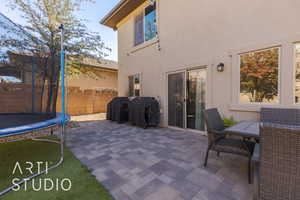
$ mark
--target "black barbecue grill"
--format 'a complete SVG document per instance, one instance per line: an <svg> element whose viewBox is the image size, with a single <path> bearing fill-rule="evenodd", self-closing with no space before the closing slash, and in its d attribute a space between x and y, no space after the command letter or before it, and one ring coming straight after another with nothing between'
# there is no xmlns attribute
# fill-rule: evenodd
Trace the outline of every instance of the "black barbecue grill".
<svg viewBox="0 0 300 200"><path fill-rule="evenodd" d="M107 106L107 119L113 121L115 121L119 123L128 121L128 109L130 101L128 97L115 97Z"/></svg>
<svg viewBox="0 0 300 200"><path fill-rule="evenodd" d="M136 97L130 101L128 97L117 97L111 101L108 105L107 112L107 119L110 120L120 122L129 122L133 125L139 126L145 128L151 126L158 126L160 122L160 110L158 101L152 97Z"/></svg>

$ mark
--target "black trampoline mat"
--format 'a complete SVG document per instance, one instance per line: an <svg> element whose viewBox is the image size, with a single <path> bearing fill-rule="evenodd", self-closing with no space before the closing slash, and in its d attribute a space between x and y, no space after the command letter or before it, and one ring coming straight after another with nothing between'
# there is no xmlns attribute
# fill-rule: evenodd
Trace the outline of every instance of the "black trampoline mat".
<svg viewBox="0 0 300 200"><path fill-rule="evenodd" d="M14 114L16 113L10 114L12 113L6 114L1 114L0 112L0 129L8 128L25 125L32 124L49 120L55 118L55 114L42 114L30 113L22 114L24 113L18 114Z"/></svg>

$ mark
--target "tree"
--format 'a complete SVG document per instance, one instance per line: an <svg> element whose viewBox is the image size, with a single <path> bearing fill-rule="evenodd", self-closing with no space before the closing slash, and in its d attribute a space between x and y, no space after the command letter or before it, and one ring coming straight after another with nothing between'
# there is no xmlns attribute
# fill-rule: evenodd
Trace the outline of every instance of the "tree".
<svg viewBox="0 0 300 200"><path fill-rule="evenodd" d="M270 49L261 51L246 53L240 56L241 63L240 70L240 87L241 93L248 96L250 102L258 102L273 101L278 95L278 77L279 55L279 49L277 48Z"/></svg>
<svg viewBox="0 0 300 200"><path fill-rule="evenodd" d="M88 31L83 19L78 18L74 13L79 10L82 3L93 2L90 0L11 0L9 5L14 9L18 9L27 23L24 27L17 30L12 30L23 37L15 39L17 38L2 37L1 42L2 46L13 48L21 49L24 51L30 52L36 57L42 58L44 62L44 66L46 73L44 75L44 84L47 79L50 87L47 96L48 100L46 112L56 109L57 92L59 83L59 75L58 60L60 48L60 32L59 28L60 24L64 24L64 45L67 57L68 57L66 65L68 74L77 74L81 72L81 63L83 59L88 57L99 58L107 55L106 52L110 49L106 47L98 32L92 32Z"/></svg>

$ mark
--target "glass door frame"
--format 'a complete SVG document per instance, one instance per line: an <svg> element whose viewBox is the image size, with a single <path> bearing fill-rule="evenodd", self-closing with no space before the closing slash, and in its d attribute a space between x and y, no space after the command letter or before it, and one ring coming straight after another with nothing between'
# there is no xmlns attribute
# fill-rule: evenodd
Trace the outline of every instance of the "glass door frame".
<svg viewBox="0 0 300 200"><path fill-rule="evenodd" d="M187 70L179 70L177 71L169 72L166 74L167 78L167 82L166 80L167 85L167 89L166 93L167 99L166 97L167 107L167 112L169 112L169 89L169 75L181 73L185 74L184 75L183 86L184 90L184 94L183 111L183 128L170 125L169 124L169 118L168 121L167 119L168 127L179 129L185 129L186 127L186 106L187 88L187 81L186 83L187 77ZM167 116L169 116L169 113L167 113Z"/></svg>
<svg viewBox="0 0 300 200"><path fill-rule="evenodd" d="M204 97L202 103L204 103L204 107L200 110L203 111L205 108L206 110L208 99L207 101L207 96L208 86L207 88L208 80L208 70L206 66L201 66L203 67L196 67L187 69L186 76L186 91L187 89L186 98L186 125L185 129L201 132L205 131L205 123L204 120L202 112L201 114L202 116L201 121L200 121L203 126L204 130L201 130L196 127L197 119L196 115L197 116L198 116L196 112L197 110L197 102L195 105L195 117L194 115L195 128L189 128L188 125L189 112L188 108L190 100L191 100L189 94L190 96L189 90L190 92L189 84L191 84L187 82L191 81L190 78L190 73L194 72L203 73L205 74L204 83L204 87L200 86L204 89L199 91L196 88L196 95L200 95L203 90L204 90ZM199 80L198 78L201 78L201 76L196 78Z"/></svg>
<svg viewBox="0 0 300 200"><path fill-rule="evenodd" d="M166 97L167 106L167 113L168 111L169 110L168 108L169 106L168 101L169 97L168 92L169 84L168 82L170 73L171 74L184 73L184 101L183 120L184 128L173 126L169 125L168 122L170 120L167 120L168 127L176 129L180 129L180 130L184 129L189 130L196 132L204 132L196 129L187 128L187 100L188 96L187 91L188 71L197 70L201 69L206 71L206 76L207 74L206 80L205 92L206 91L205 103L207 107L207 103L208 79L208 74L209 76L208 70L208 66L206 65L204 65L202 66L188 68L181 70L174 71L168 72L166 74L166 82L167 86L166 89L166 93L167 99ZM167 114L167 117L169 114L168 112Z"/></svg>

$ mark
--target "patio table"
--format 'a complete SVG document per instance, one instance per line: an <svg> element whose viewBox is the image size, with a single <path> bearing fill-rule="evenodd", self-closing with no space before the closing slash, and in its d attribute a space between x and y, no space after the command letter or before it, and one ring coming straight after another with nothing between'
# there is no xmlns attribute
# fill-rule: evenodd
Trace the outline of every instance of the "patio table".
<svg viewBox="0 0 300 200"><path fill-rule="evenodd" d="M257 140L259 140L260 137L259 130L260 123L258 122L241 122L235 125L225 129L224 132L234 135L251 138L253 138Z"/></svg>
<svg viewBox="0 0 300 200"><path fill-rule="evenodd" d="M252 138L256 140L257 141L259 141L260 137L260 123L258 122L249 122L244 121L246 122L241 122L235 125L225 129L224 132L234 135L244 137ZM259 163L260 158L259 153L259 144L256 144L255 147L252 157L252 162L256 165L260 164Z"/></svg>

